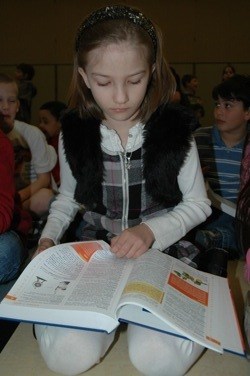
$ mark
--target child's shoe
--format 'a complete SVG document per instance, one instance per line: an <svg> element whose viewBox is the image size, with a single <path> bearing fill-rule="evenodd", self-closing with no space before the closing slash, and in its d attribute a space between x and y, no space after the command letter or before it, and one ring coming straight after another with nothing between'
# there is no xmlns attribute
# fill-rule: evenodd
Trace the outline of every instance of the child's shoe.
<svg viewBox="0 0 250 376"><path fill-rule="evenodd" d="M222 244L222 233L217 230L198 230L195 237L195 244L205 250L207 249L214 248L220 248Z"/></svg>

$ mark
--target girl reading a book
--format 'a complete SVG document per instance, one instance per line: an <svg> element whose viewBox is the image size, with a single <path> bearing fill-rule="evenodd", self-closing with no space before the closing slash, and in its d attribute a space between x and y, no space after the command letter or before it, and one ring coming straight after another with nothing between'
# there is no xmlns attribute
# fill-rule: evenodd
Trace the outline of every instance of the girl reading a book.
<svg viewBox="0 0 250 376"><path fill-rule="evenodd" d="M86 18L78 29L75 40L75 54L69 109L62 119L62 129L59 144L59 152L61 171L61 184L58 195L52 204L49 216L40 240L37 253L57 244L80 208L84 209L81 225L81 240L102 239L110 243L111 249L117 257L138 258L152 246L156 252L163 251L208 217L211 213L210 202L207 197L196 147L190 132L194 120L188 111L170 104L175 88L174 79L168 66L163 57L162 38L159 29L137 9L118 5L99 9ZM78 375L100 361L114 340L114 333L110 334L57 327L36 325L35 330L41 352L49 368L56 372L67 375ZM202 353L203 347L191 341L129 324L127 330L129 354L133 364L143 375L184 375Z"/></svg>

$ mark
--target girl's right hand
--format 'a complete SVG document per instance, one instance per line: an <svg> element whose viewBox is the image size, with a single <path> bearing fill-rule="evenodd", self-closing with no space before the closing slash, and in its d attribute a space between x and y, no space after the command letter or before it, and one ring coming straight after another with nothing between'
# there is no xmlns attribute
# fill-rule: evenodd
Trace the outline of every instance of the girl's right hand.
<svg viewBox="0 0 250 376"><path fill-rule="evenodd" d="M41 238L43 239L40 239L38 247L34 254L32 258L36 257L38 254L42 252L48 248L49 248L55 245L53 241L51 239L45 238Z"/></svg>

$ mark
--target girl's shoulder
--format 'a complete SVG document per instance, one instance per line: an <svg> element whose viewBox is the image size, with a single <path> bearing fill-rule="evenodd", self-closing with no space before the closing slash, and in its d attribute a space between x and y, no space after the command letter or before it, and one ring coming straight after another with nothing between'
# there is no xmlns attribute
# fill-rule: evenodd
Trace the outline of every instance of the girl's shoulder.
<svg viewBox="0 0 250 376"><path fill-rule="evenodd" d="M149 131L153 137L154 134L156 138L157 137L165 137L166 140L174 139L191 138L192 134L193 125L196 120L192 111L185 107L181 105L177 104L168 104L160 107L153 113L148 121L145 126L145 129Z"/></svg>
<svg viewBox="0 0 250 376"><path fill-rule="evenodd" d="M78 130L80 133L81 129L84 132L86 128L91 129L92 126L100 127L100 120L96 119L93 117L89 115L89 116L82 117L77 109L71 109L66 111L65 111L63 115L60 120L62 127L62 129L63 133L72 130L72 132Z"/></svg>

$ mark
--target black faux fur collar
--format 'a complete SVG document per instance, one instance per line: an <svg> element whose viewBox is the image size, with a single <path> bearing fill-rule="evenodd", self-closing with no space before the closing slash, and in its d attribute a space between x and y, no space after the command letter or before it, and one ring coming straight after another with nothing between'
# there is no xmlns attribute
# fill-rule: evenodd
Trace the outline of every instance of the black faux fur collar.
<svg viewBox="0 0 250 376"><path fill-rule="evenodd" d="M167 206L174 205L181 200L181 193L178 187L177 178L180 169L190 148L191 130L194 119L187 109L183 107L174 105L170 105L166 107L158 109L150 118L145 127L144 142L143 147L145 151L143 159L144 167L144 176L146 180L146 190L158 202ZM75 196L76 200L88 207L92 207L100 196L102 189L101 184L103 180L104 171L101 144L100 123L97 119L90 118L86 120L81 119L76 111L70 111L62 117L62 128L63 140L66 156L72 171L73 175L77 181Z"/></svg>

